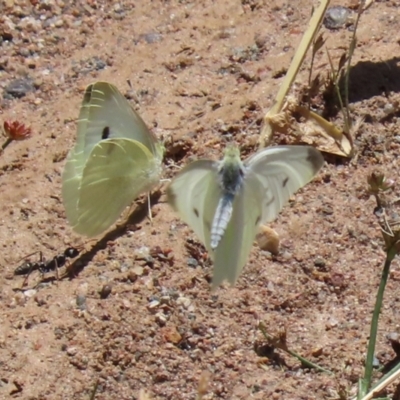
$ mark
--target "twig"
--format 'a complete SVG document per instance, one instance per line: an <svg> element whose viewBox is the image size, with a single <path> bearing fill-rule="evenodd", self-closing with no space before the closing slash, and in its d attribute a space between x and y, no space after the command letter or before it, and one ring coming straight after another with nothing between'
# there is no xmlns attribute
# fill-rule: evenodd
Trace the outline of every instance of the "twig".
<svg viewBox="0 0 400 400"><path fill-rule="evenodd" d="M316 369L320 371L328 374L332 374L332 372L323 368L316 364L310 361L291 350L287 348L280 347L278 348L286 352L292 356L298 359L302 364L303 365L307 367ZM265 325L261 322L259 324L259 328L264 336L268 341L272 341L275 339L267 333Z"/></svg>

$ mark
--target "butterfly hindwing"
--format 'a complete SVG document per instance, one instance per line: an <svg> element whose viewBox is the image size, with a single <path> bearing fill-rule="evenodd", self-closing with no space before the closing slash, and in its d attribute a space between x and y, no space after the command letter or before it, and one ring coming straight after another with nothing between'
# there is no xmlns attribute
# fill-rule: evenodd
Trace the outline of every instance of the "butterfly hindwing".
<svg viewBox="0 0 400 400"><path fill-rule="evenodd" d="M211 252L210 243L211 226L215 211L221 194L221 190L217 182L217 166L215 162L208 160L200 160L192 163L183 169L172 181L167 190L168 201L179 214L183 221L189 225L203 243L209 252Z"/></svg>
<svg viewBox="0 0 400 400"><path fill-rule="evenodd" d="M138 196L142 193L150 190L157 181L157 166L154 162L154 158L145 146L138 142L128 139L109 139L101 142L95 146L89 159L84 168L79 198L78 207L81 211L78 223L74 227L75 231L90 237L96 236L104 231L116 221L124 209Z"/></svg>
<svg viewBox="0 0 400 400"><path fill-rule="evenodd" d="M142 193L149 190L160 180L163 151L154 134L150 132L140 116L133 110L128 102L116 87L106 82L98 82L88 86L83 99L78 120L78 131L76 144L68 156L63 175L62 195L68 221L76 232L90 237L98 235L109 228L116 221L123 209Z"/></svg>

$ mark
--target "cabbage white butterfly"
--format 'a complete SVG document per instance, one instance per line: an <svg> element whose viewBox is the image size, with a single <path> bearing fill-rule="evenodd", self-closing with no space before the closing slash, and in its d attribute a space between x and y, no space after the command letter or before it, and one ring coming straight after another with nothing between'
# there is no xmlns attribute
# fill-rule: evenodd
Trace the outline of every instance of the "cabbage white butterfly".
<svg viewBox="0 0 400 400"><path fill-rule="evenodd" d="M163 149L154 134L150 132L140 116L133 110L128 102L115 86L106 82L96 82L86 88L80 111L76 144L68 155L62 178L62 196L67 218L72 227L77 233L90 237L97 236L109 228L118 218L124 209L139 195L150 190L159 182L163 155Z"/></svg>
<svg viewBox="0 0 400 400"><path fill-rule="evenodd" d="M323 164L324 160L320 152L310 146L277 146L261 150L242 163L239 148L229 146L225 151L223 160L219 162L208 160L198 160L185 167L172 181L167 190L168 201L181 217L194 231L204 244L214 262L213 290L225 280L234 285L247 259L260 224L272 221L295 192L312 180Z"/></svg>

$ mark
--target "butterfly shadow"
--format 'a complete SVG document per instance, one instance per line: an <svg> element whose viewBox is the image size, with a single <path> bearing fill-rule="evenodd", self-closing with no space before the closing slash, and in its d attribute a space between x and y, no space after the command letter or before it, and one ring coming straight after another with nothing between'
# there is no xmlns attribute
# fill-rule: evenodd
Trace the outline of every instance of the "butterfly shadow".
<svg viewBox="0 0 400 400"><path fill-rule="evenodd" d="M126 233L128 227L132 225L136 225L142 222L146 217L147 219L149 208L148 201L147 199L143 202L139 203L129 215L127 219L122 224L118 225L112 230L107 233L99 240L95 244L89 251L83 253L72 262L70 264L65 274L62 278L67 278L72 279L78 275L79 275L99 251L107 248L108 241L113 241L122 236ZM151 193L150 198L150 204L153 205L157 204L162 194L161 190L158 190Z"/></svg>

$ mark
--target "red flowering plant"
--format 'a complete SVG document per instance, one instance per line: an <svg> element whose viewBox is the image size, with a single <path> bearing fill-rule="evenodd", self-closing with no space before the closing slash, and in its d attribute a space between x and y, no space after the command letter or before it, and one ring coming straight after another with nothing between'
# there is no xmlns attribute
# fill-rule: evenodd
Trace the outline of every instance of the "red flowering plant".
<svg viewBox="0 0 400 400"><path fill-rule="evenodd" d="M27 139L31 136L32 133L31 128L26 126L22 123L18 121L12 121L6 120L3 124L3 130L6 137L6 141L1 146L2 151L13 141L19 141Z"/></svg>

